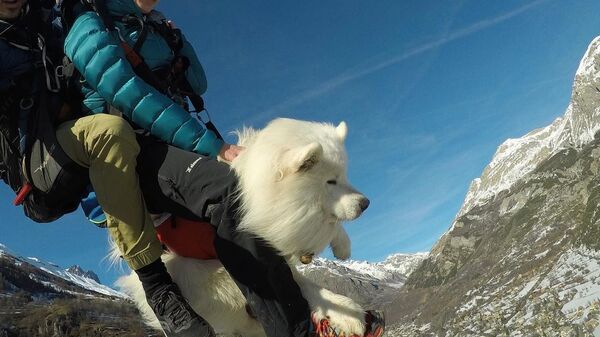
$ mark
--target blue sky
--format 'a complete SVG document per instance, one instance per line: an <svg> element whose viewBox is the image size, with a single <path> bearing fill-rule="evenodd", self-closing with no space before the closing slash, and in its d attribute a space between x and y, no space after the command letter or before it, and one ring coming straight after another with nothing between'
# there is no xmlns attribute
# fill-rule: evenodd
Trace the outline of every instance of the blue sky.
<svg viewBox="0 0 600 337"><path fill-rule="evenodd" d="M246 125L260 127L275 117L288 117L337 123L344 119L349 125L348 147L350 181L371 199L371 206L360 219L346 225L353 242L353 259L380 261L392 253L427 251L450 225L461 205L471 181L480 175L499 145L508 138L519 137L532 130L547 125L563 114L568 104L573 76L589 42L600 33L600 3L593 0L477 1L369 1L339 0L321 1L163 0L159 8L181 28L195 47L206 70L209 86L205 99L214 121L224 133ZM36 256L66 267L76 263L97 272L104 283L110 284L119 273L102 261L107 249L107 233L86 222L79 211L51 224L35 224L25 218L20 209L12 206L12 192L5 186L0 186L1 242L25 256Z"/></svg>

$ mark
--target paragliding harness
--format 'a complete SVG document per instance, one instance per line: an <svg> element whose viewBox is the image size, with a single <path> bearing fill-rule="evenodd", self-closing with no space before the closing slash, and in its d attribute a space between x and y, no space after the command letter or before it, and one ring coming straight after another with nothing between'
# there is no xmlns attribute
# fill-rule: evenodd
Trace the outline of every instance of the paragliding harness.
<svg viewBox="0 0 600 337"><path fill-rule="evenodd" d="M59 123L76 117L81 104L80 91L67 83L72 83L62 64L54 65L60 61L49 56L50 52L46 45L46 40L51 34L44 34L42 25L34 30L35 24L19 27L7 22L0 21L0 29L3 33L0 38L13 47L30 52L35 57L31 70L12 79L10 88L0 93L0 176L17 194L13 205L23 205L25 215L37 222L49 222L77 209L83 191L89 183L88 171L71 160L59 145L56 136L56 128Z"/></svg>
<svg viewBox="0 0 600 337"><path fill-rule="evenodd" d="M183 46L183 40L180 30L173 27L159 12L153 11L142 18L134 15L129 15L118 17L110 15L106 6L105 0L63 0L61 6L63 25L68 30L82 12L93 11L101 18L108 32L116 34L127 59L136 74L149 84L170 98L192 114L219 138L223 138L212 121L201 96L196 94L186 78L185 74L190 65L189 59L180 53ZM155 70L150 68L139 53L150 29L156 32L166 41L174 55L170 66ZM128 27L134 27L139 28L138 38L133 46L129 45L115 24L115 20L122 22ZM193 109L189 106L188 98L192 105Z"/></svg>

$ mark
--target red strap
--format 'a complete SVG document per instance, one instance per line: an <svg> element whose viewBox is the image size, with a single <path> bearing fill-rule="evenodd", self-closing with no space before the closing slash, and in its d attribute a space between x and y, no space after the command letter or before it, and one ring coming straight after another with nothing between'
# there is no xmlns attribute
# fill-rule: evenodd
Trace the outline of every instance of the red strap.
<svg viewBox="0 0 600 337"><path fill-rule="evenodd" d="M172 226L173 220L169 218L156 228L158 239L169 248L169 250L181 256L205 260L216 259L217 257L214 246L215 230L213 226L208 223L204 222L188 220L183 218L177 218L176 222L176 226Z"/></svg>
<svg viewBox="0 0 600 337"><path fill-rule="evenodd" d="M17 206L21 205L24 201L25 199L32 189L32 185L29 183L25 183L19 190L19 191L13 202L14 205Z"/></svg>
<svg viewBox="0 0 600 337"><path fill-rule="evenodd" d="M123 40L120 44L120 45L124 51L127 59L134 68L138 66L143 62L140 56L136 53L134 49L125 42Z"/></svg>

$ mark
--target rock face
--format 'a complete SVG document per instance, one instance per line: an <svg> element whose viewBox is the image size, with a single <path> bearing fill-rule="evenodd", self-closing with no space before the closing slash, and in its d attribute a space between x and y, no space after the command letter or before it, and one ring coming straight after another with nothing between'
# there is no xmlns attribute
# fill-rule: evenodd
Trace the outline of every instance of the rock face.
<svg viewBox="0 0 600 337"><path fill-rule="evenodd" d="M388 320L397 324L389 330L389 336L585 336L600 335L599 321L600 291L600 91L600 38L595 38L587 51L576 73L571 102L564 116L545 128L533 131L519 139L511 139L502 144L480 178L473 182L462 207L451 227L434 246L429 256L410 276L400 293L388 307Z"/></svg>

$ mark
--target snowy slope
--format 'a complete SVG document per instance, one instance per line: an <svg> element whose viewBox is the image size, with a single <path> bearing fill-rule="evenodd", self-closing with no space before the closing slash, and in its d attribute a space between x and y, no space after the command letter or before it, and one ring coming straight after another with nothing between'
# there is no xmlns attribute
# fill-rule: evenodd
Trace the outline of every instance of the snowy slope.
<svg viewBox="0 0 600 337"><path fill-rule="evenodd" d="M35 257L24 257L12 251L2 244L0 244L0 257L5 256L13 258L17 266L23 263L33 266L38 269L58 277L83 288L104 295L125 298L127 296L107 286L101 284L90 278L74 274L62 268L55 264L43 261ZM53 288L59 287L55 285Z"/></svg>
<svg viewBox="0 0 600 337"><path fill-rule="evenodd" d="M375 263L364 261L349 260L345 261L329 260L322 258L316 258L313 264L299 266L300 271L306 271L323 268L330 272L342 277L350 276L373 280L393 284L402 285L404 279L410 274L427 255L429 253L401 254L392 254L382 262Z"/></svg>
<svg viewBox="0 0 600 337"><path fill-rule="evenodd" d="M403 284L406 278L418 265L427 255L427 253L416 253L414 254L395 254L391 255L382 262L372 263L365 261L352 261L354 260L336 262L337 264L355 272L363 274L383 282L399 286Z"/></svg>
<svg viewBox="0 0 600 337"><path fill-rule="evenodd" d="M505 319L504 326L510 329L512 336L526 336L525 331L535 330L536 326L542 321L549 318L553 321L558 323L596 327L594 332L595 336L600 336L600 327L597 323L597 319L600 300L600 252L584 248L573 248L564 253L548 273L533 278L519 287L500 287L493 290L480 292L474 289L471 295L471 300L463 304L458 310L458 315L464 314L469 319L464 319L461 329L468 331L481 331L482 320L471 316L474 309L483 315L490 317L501 312ZM478 303L486 303L475 308Z"/></svg>
<svg viewBox="0 0 600 337"><path fill-rule="evenodd" d="M404 283L412 271L417 268L421 261L427 257L427 253L418 253L414 254L395 254L388 257L385 261L375 263L351 260L345 261L329 260L317 257L311 264L299 266L299 270L310 279L321 286L338 293L343 294L370 308L379 308L393 300L397 291Z"/></svg>

